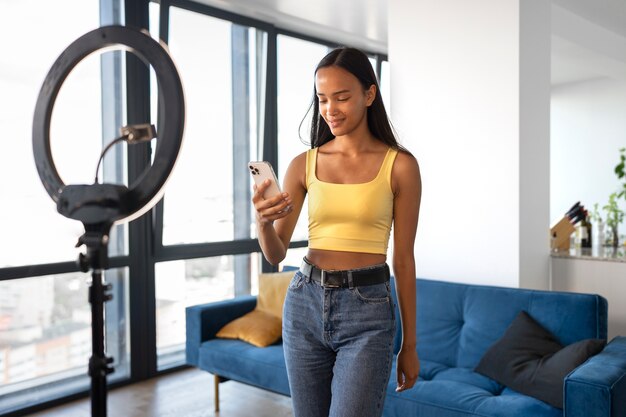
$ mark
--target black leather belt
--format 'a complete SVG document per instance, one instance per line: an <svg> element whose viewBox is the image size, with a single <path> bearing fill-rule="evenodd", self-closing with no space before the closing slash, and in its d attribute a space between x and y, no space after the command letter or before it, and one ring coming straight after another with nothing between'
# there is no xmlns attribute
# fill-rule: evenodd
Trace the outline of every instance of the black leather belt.
<svg viewBox="0 0 626 417"><path fill-rule="evenodd" d="M324 287L329 288L346 288L358 286L363 286L379 284L389 281L390 277L389 267L386 263L370 267L348 270L322 270L309 263L305 259L302 263L300 270L303 274Z"/></svg>

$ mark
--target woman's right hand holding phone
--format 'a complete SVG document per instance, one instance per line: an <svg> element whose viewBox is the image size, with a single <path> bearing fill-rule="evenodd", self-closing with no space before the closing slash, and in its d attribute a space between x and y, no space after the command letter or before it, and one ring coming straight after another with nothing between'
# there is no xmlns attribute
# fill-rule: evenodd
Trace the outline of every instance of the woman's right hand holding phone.
<svg viewBox="0 0 626 417"><path fill-rule="evenodd" d="M271 180L267 179L258 186L256 185L253 186L254 192L252 200L256 211L256 217L260 227L272 224L274 221L285 217L292 212L292 202L288 193L284 192L275 196L265 199L263 197L265 190L268 189L271 184Z"/></svg>

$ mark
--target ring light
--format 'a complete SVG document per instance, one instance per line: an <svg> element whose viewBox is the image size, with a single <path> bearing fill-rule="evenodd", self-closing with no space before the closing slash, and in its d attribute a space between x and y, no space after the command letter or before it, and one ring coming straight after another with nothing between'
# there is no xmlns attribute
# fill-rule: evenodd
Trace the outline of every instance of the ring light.
<svg viewBox="0 0 626 417"><path fill-rule="evenodd" d="M165 48L143 31L123 26L105 26L87 33L76 40L60 55L51 68L40 91L36 105L33 123L33 148L36 165L40 178L47 192L57 204L58 211L67 217L91 223L110 220L110 224L125 219L130 220L139 216L151 208L161 196L165 184L177 158L183 135L185 110L182 84L174 64ZM71 71L82 59L95 52L121 44L154 68L159 88L159 131L157 135L157 145L153 163L130 187L109 184L79 185L64 185L52 160L49 131L53 106L62 85Z"/></svg>

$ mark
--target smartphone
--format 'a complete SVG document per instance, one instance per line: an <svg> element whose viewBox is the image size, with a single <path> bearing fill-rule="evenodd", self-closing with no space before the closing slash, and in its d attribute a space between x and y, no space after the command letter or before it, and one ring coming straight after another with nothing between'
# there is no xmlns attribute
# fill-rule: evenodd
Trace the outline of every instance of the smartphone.
<svg viewBox="0 0 626 417"><path fill-rule="evenodd" d="M278 181L272 166L268 161L249 161L248 167L256 185L258 187L268 178L271 182L270 186L264 191L263 198L266 199L282 194Z"/></svg>

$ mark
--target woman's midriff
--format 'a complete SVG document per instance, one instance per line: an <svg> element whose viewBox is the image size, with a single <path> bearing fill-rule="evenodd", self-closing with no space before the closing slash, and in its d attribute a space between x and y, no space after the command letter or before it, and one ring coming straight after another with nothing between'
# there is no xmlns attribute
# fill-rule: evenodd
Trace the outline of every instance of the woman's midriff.
<svg viewBox="0 0 626 417"><path fill-rule="evenodd" d="M386 262L386 255L380 254L335 251L315 249L309 249L306 257L309 262L322 269L329 270L339 270L356 269L381 264Z"/></svg>

